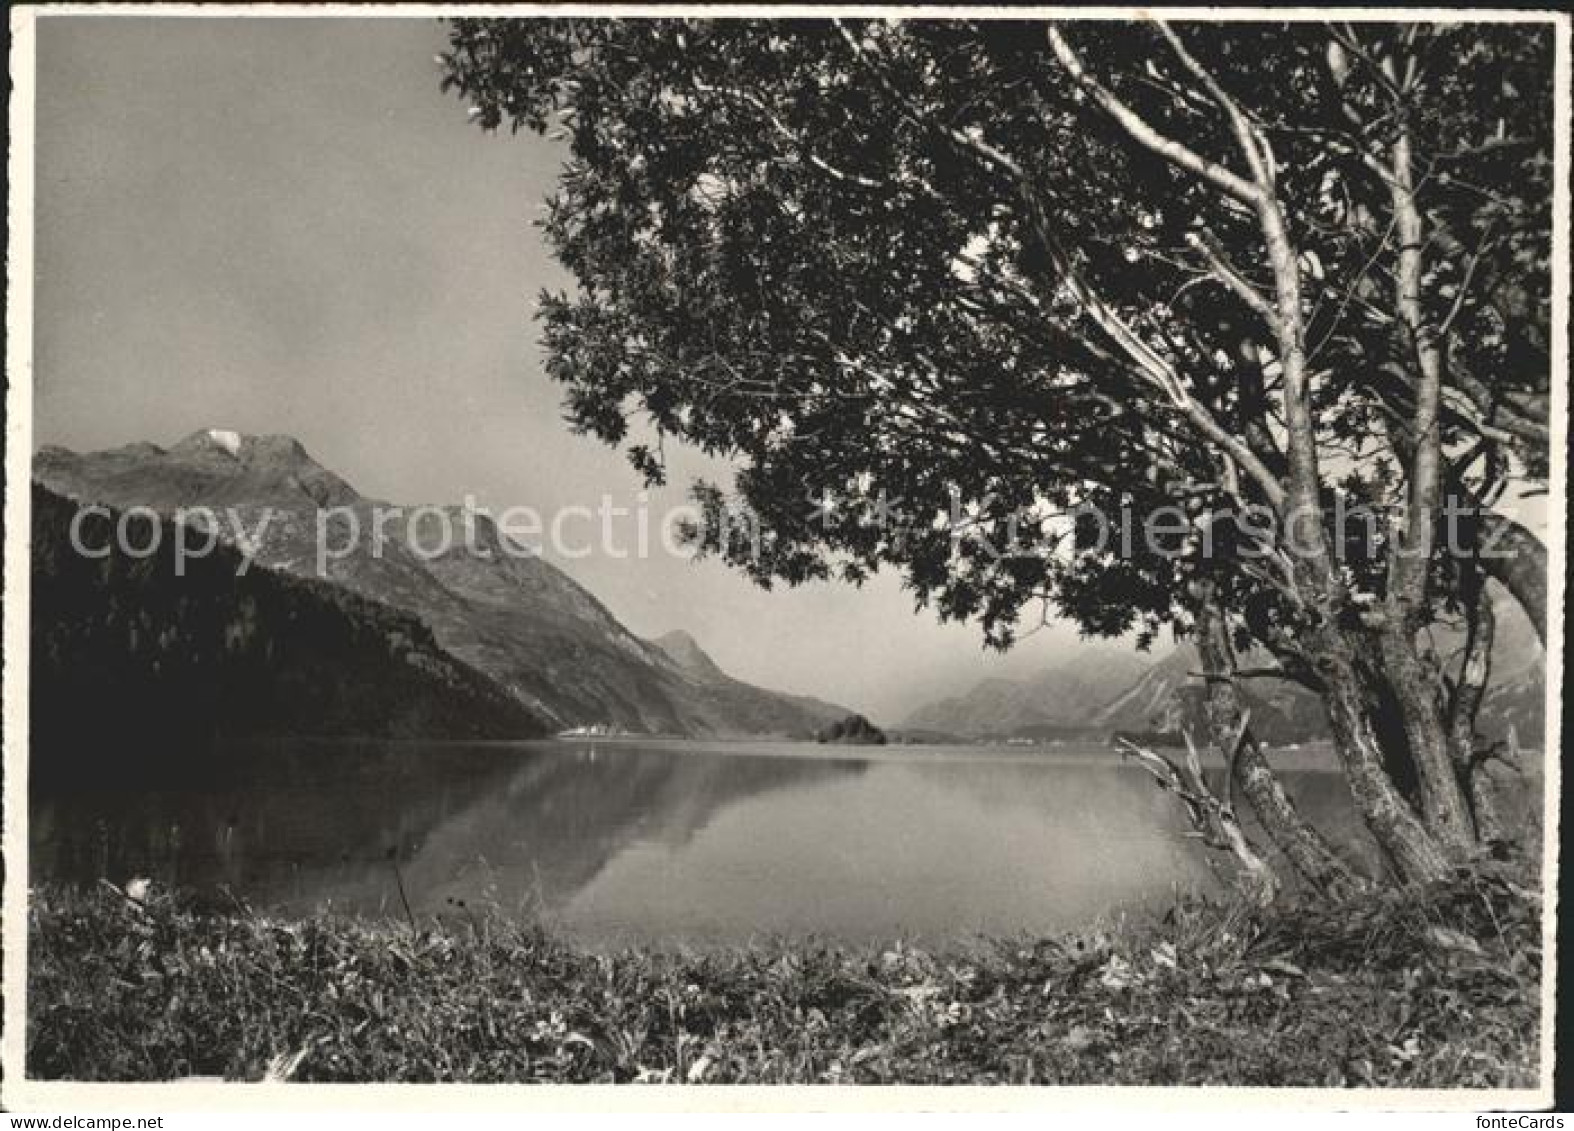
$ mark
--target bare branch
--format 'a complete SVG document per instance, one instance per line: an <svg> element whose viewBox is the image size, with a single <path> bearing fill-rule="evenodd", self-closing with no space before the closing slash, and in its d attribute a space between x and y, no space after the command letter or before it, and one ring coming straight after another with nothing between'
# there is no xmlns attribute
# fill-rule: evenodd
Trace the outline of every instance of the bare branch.
<svg viewBox="0 0 1574 1131"><path fill-rule="evenodd" d="M1238 143L1258 185L1265 191L1272 190L1275 178L1274 159L1268 141L1256 128L1238 102L1226 92L1214 76L1190 52L1167 22L1159 21L1160 30L1182 63L1204 86L1214 100L1226 113Z"/></svg>
<svg viewBox="0 0 1574 1131"><path fill-rule="evenodd" d="M1446 338L1460 313L1469 294L1472 281L1477 268L1487 249L1492 243L1489 229L1482 237L1477 247L1470 257L1457 288L1456 296L1448 312L1439 325L1437 333L1439 338Z"/></svg>
<svg viewBox="0 0 1574 1131"><path fill-rule="evenodd" d="M1221 423L1190 393L1170 362L1152 349L1083 277L1057 238L1036 196L1034 181L1017 160L988 142L979 132L964 132L917 113L893 87L845 25L836 20L836 26L845 43L910 120L922 128L935 131L991 169L1009 178L1022 196L1036 235L1052 265L1086 312L1132 362L1136 372L1157 389L1208 439L1250 476L1273 506L1280 507L1286 498L1281 484L1251 449ZM1050 27L1051 43L1058 41L1074 62L1076 57L1054 27Z"/></svg>
<svg viewBox="0 0 1574 1131"><path fill-rule="evenodd" d="M814 153L806 140L798 133L789 128L769 106L756 96L746 91L719 87L696 81L693 86L700 92L733 98L750 106L760 113L775 130L797 146L810 164L840 181L871 189L880 189L889 187L887 182L843 170L831 164Z"/></svg>
<svg viewBox="0 0 1574 1131"><path fill-rule="evenodd" d="M1229 264L1214 241L1202 234L1193 233L1188 240L1209 264L1214 276L1264 318L1271 327L1276 323L1277 313L1269 300Z"/></svg>
<svg viewBox="0 0 1574 1131"><path fill-rule="evenodd" d="M1256 205L1260 195L1258 186L1234 173L1219 163L1206 158L1183 144L1161 133L1089 73L1058 27L1052 24L1048 30L1049 43L1057 58L1084 91L1136 141L1173 164L1202 178L1241 202Z"/></svg>
<svg viewBox="0 0 1574 1131"><path fill-rule="evenodd" d="M1122 753L1137 760L1161 788L1173 794L1180 800L1196 836L1211 848L1231 853L1241 871L1242 885L1256 902L1266 904L1274 898L1278 889L1278 881L1271 867L1248 840L1231 806L1216 795L1207 784L1201 768L1200 756L1189 732L1183 729L1182 733L1187 747L1187 761L1182 766L1154 750L1126 739L1119 742Z"/></svg>

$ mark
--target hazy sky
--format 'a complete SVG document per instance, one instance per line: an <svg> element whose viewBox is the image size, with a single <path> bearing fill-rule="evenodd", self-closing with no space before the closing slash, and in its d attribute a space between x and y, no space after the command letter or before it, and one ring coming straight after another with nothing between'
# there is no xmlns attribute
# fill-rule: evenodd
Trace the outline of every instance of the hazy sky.
<svg viewBox="0 0 1574 1131"><path fill-rule="evenodd" d="M469 494L485 507L597 505L605 492L632 505L641 485L620 454L569 433L561 418L559 388L543 376L531 309L538 290L565 282L532 225L558 166L551 144L528 137L487 136L468 124L463 104L437 90L443 28L430 18L365 20L69 18L40 15L38 37L35 441L88 450L144 439L166 445L201 427L288 433L368 495L405 503L460 501ZM657 557L642 561L595 557L560 563L640 635L687 628L729 673L770 686L833 698L886 721L987 675L1023 673L1045 663L1071 636L1061 629L1036 635L1006 659L982 654L975 628L938 625L886 576L860 590L830 585L764 593L718 564ZM653 514L682 501L681 484L650 498ZM699 460L678 458L671 465L701 471Z"/></svg>

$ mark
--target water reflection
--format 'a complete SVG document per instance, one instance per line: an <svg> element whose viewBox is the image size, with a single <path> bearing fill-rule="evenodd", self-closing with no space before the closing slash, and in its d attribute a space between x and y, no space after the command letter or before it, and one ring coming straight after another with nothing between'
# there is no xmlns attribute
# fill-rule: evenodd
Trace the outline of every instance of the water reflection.
<svg viewBox="0 0 1574 1131"><path fill-rule="evenodd" d="M177 784L151 782L136 790L43 789L32 798L32 878L84 882L144 875L284 911L402 915L401 885L415 915L463 915L487 906L508 914L542 915L591 940L668 939L735 942L760 934L816 933L842 939L1050 931L1074 927L1127 906L1171 899L1175 888L1211 884L1210 862L1186 834L1175 805L1138 770L1103 751L998 756L973 748L848 753L786 744L604 743L463 744L275 741L216 749ZM1299 804L1359 860L1376 861L1337 775L1305 771L1286 775Z"/></svg>
<svg viewBox="0 0 1574 1131"><path fill-rule="evenodd" d="M216 753L200 780L140 790L54 790L33 799L31 830L33 877L78 881L146 875L167 883L231 891L258 906L305 912L324 905L354 913L400 913L400 880L417 914L485 903L507 912L559 903L588 882L633 839L681 846L718 806L783 785L858 773L863 764L844 759L795 764L779 758L689 757L677 748L620 748L597 745L274 742L239 745Z"/></svg>

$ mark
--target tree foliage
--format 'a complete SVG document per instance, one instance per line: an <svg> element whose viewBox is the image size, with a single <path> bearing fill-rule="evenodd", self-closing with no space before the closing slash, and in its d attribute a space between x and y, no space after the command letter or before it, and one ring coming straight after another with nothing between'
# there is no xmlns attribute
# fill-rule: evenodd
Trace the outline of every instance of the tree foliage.
<svg viewBox="0 0 1574 1131"><path fill-rule="evenodd" d="M760 578L861 577L892 562L948 616L977 617L1003 643L1024 601L1048 593L1093 631L1124 631L1140 613L1167 616L1175 581L1162 561L1052 564L1041 551L1060 531L1028 520L1078 503L1165 502L1218 486L1216 446L1110 338L1079 288L1113 311L1230 437L1272 424L1273 344L1252 306L1267 295L1254 219L1204 180L1125 140L1049 50L1042 25L1005 22L568 21L457 22L448 75L487 127L565 128L571 153L544 227L578 291L543 297L550 374L567 384L573 423L613 444L629 440L631 418L741 463L737 491L766 522L768 546L719 545ZM1458 391L1447 419L1449 445L1482 443L1471 470L1483 489L1509 472L1544 469L1546 380L1550 116L1522 111L1547 97L1549 36L1525 27L1361 30L1360 57L1320 25L1234 25L1181 35L1264 124L1301 257L1320 444L1351 454L1340 489L1383 501L1397 489L1386 420L1410 395L1383 281L1394 240L1382 177L1366 164L1385 142L1380 57L1388 40L1414 34L1426 89L1412 124L1428 157L1426 209L1437 225L1427 289L1435 319L1448 319ZM1156 29L1114 23L1074 29L1085 64L1159 131L1209 155L1229 153L1228 127ZM957 498L976 527L957 562L950 527ZM664 472L649 444L632 444L634 463L654 481ZM810 501L826 490L846 506L830 525ZM878 507L900 498L900 522Z"/></svg>
<svg viewBox="0 0 1574 1131"><path fill-rule="evenodd" d="M626 450L648 480L665 474L654 436L672 436L735 461L734 485L698 485L710 519L695 535L766 585L898 568L920 602L982 625L989 643L1007 646L1041 608L1099 635L1192 628L1199 591L1226 611L1237 643L1271 648L1293 676L1327 693L1335 731L1361 781L1381 746L1387 773L1416 776L1423 819L1451 820L1437 740L1454 686L1466 676L1415 652L1415 630L1474 605L1483 566L1440 533L1445 501L1479 509L1515 482L1546 480L1550 343L1551 27L1536 25L947 21L455 20L444 75L484 127L547 131L566 142L564 167L543 228L576 287L541 299L548 372L564 384L573 426ZM1096 515L1143 517L1177 507L1180 526L1166 537L1100 538ZM760 517L762 534L720 521L738 499ZM1363 503L1377 514L1351 538L1334 515ZM1468 523L1467 552L1497 516ZM1292 540L1295 516L1310 520L1310 540Z"/></svg>

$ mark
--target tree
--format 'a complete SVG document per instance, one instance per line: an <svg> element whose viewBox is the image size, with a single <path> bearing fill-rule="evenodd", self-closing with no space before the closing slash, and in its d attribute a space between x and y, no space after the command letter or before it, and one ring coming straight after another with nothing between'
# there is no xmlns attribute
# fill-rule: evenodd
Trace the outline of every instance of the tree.
<svg viewBox="0 0 1574 1131"><path fill-rule="evenodd" d="M707 514L694 538L765 585L899 569L921 605L980 623L989 644L1009 646L1036 605L1097 635L1137 631L1144 646L1166 625L1197 638L1207 668L1212 736L1276 844L1314 886L1342 888L1350 873L1294 809L1241 719L1239 649L1271 652L1276 673L1317 691L1358 809L1402 879L1437 878L1495 832L1474 722L1490 640L1488 577L1507 587L1545 631L1545 547L1492 504L1511 481L1545 482L1548 465L1552 33L1538 25L1219 24L568 19L453 22L444 83L471 103L482 127L561 131L570 151L543 227L577 288L541 298L549 374L564 383L573 425L627 451L649 481L664 479L657 436L674 436L736 463L733 486L696 485ZM1425 628L1457 620L1468 627L1462 656L1440 658L1425 647ZM1137 516L1143 536L1110 542L1110 516ZM722 520L740 500L760 518L762 534Z"/></svg>

